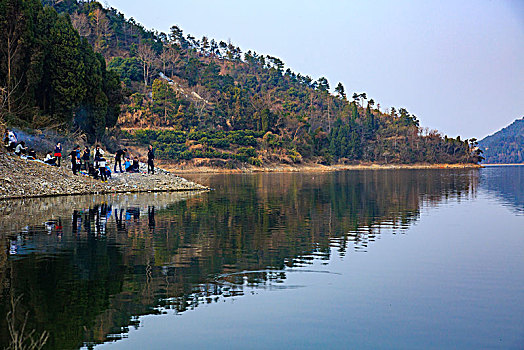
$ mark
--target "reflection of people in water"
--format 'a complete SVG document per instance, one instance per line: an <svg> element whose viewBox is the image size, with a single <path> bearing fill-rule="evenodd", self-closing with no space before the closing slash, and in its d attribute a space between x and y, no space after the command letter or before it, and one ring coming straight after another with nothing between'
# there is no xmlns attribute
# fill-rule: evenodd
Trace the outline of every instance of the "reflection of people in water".
<svg viewBox="0 0 524 350"><path fill-rule="evenodd" d="M127 220L131 220L132 217L133 219L133 221L137 222L139 221L140 213L140 209L138 208L129 208L127 209L126 210L126 222Z"/></svg>
<svg viewBox="0 0 524 350"><path fill-rule="evenodd" d="M51 220L46 222L45 221L44 225L47 231L48 235L51 235L53 230L54 229L56 225L56 221L55 220Z"/></svg>
<svg viewBox="0 0 524 350"><path fill-rule="evenodd" d="M120 210L116 209L115 210L115 218L116 222L117 230L121 231L125 230L125 223L123 220L123 215L124 209L120 208Z"/></svg>
<svg viewBox="0 0 524 350"><path fill-rule="evenodd" d="M107 220L111 213L111 207L104 203L100 205L95 205L89 212L93 212L94 226L94 235L106 235Z"/></svg>
<svg viewBox="0 0 524 350"><path fill-rule="evenodd" d="M81 229L81 218L79 215L78 210L74 209L73 211L72 218L72 233L76 235L78 234Z"/></svg>
<svg viewBox="0 0 524 350"><path fill-rule="evenodd" d="M12 255L16 255L18 250L18 247L17 240L13 239L9 241L11 242L10 243L9 254Z"/></svg>
<svg viewBox="0 0 524 350"><path fill-rule="evenodd" d="M91 225L93 217L93 213L92 210L87 210L84 214L84 229L88 237L89 236L91 235Z"/></svg>
<svg viewBox="0 0 524 350"><path fill-rule="evenodd" d="M47 231L48 235L50 235L54 232L56 233L59 238L61 238L63 233L63 229L62 225L61 218L58 218L58 220L52 219L54 220L49 220L44 223L44 226ZM74 216L73 219L74 221Z"/></svg>
<svg viewBox="0 0 524 350"><path fill-rule="evenodd" d="M63 234L63 228L61 218L60 216L58 219L58 221L55 226L57 236L60 238L62 238Z"/></svg>
<svg viewBox="0 0 524 350"><path fill-rule="evenodd" d="M148 206L148 225L151 230L153 230L155 227L155 207L153 206Z"/></svg>

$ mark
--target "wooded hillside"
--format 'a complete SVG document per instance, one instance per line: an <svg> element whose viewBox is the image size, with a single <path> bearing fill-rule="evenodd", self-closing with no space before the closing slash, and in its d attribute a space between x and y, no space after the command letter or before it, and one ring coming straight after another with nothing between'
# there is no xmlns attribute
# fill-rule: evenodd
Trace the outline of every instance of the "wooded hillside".
<svg viewBox="0 0 524 350"><path fill-rule="evenodd" d="M44 0L43 4L53 6L58 12L70 15L70 23L90 44L99 57L104 57L110 77L116 72L123 83L126 97L116 125L126 131L121 135L130 141L142 144L153 143L159 157L174 160L199 158L220 159L230 163L247 162L252 164L316 162L326 164L335 162L352 163L364 162L403 163L425 162L438 163L479 162L478 154L471 152L476 141L448 138L435 131L421 128L417 118L404 108L384 109L364 92L347 93L345 87L339 82L333 91L328 80L323 77L317 79L291 71L279 58L250 51L245 52L230 42L216 41L210 37L195 38L174 24L169 34L150 31L114 9L106 9L96 1ZM41 102L43 114L60 115L61 110L48 108ZM72 87L62 91L78 96L83 95ZM113 119L106 114L106 128L114 125ZM86 42L72 34L80 44ZM58 16L63 21L69 23L65 16ZM12 3L17 0L1 0Z"/></svg>

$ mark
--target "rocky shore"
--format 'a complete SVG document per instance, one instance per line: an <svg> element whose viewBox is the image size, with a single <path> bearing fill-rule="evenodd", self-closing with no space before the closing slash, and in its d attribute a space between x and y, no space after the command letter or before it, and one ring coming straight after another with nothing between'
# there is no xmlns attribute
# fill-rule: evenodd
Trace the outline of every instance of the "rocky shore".
<svg viewBox="0 0 524 350"><path fill-rule="evenodd" d="M157 192L205 190L209 188L180 177L170 172L159 169L155 175L149 175L142 172L138 173L113 174L112 178L105 183L84 175L73 175L70 169L66 166L67 162L60 167L50 166L41 162L23 159L4 153L0 153L0 199L58 196L69 195L139 192Z"/></svg>

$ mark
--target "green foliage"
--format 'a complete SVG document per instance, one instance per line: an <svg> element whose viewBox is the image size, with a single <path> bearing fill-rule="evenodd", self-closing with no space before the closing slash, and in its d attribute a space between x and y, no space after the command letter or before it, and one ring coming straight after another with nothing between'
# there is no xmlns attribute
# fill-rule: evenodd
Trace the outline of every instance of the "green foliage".
<svg viewBox="0 0 524 350"><path fill-rule="evenodd" d="M275 161L293 162L310 161L325 163L344 161L357 162L409 163L416 162L477 162L479 158L471 155L472 146L464 140L446 138L435 132L425 132L420 128L418 119L404 108L383 112L365 92L353 93L353 101L348 101L347 92L341 82L336 85L335 94L331 94L329 81L324 76L316 80L309 76L294 72L279 58L250 51L244 53L232 43L218 42L206 37L200 40L184 33L180 27L173 26L168 34L146 30L132 19L127 20L114 9L104 9L98 2L69 1L52 4L56 8L71 15L74 22L80 29L85 18L98 18L98 22L87 20L87 28L82 34L96 50L109 62L109 66L125 83L129 92L120 126L133 129L148 127L163 129L156 134L136 132L134 137L142 143L155 142L159 156L174 159L211 158L234 159L244 162ZM64 92L64 105L56 105L61 114L68 112L65 106L75 102L84 90L94 97L98 93L96 68L86 61L85 65L74 69L90 83ZM113 108L123 96L117 93L111 95L108 90L115 91L116 79L110 84L104 83L110 76L101 63L103 91L109 99L105 119L106 126L115 126L118 108ZM77 38L64 27L60 34L59 44L74 51ZM87 125L93 125L93 109L85 108ZM96 23L101 21L108 24L106 32L102 33ZM32 71L36 75L46 71L35 64ZM247 147L252 147L257 155L245 154ZM171 128L176 134L169 134L164 128ZM65 67L70 63L62 57Z"/></svg>
<svg viewBox="0 0 524 350"><path fill-rule="evenodd" d="M5 48L10 44L11 50L0 50L0 87L6 87L10 97L7 106L0 105L0 115L11 115L11 123L33 127L54 126L64 129L79 128L85 132L90 139L98 138L104 135L106 127L113 127L116 123L123 98L118 74L106 70L104 58L94 52L87 40L82 39L71 23L70 16L64 13L59 15L52 7L43 7L41 2L36 0L0 0L0 40L0 47ZM51 117L43 120L52 120L53 124L35 125L35 115ZM77 4L73 0L62 3L62 9L70 10Z"/></svg>
<svg viewBox="0 0 524 350"><path fill-rule="evenodd" d="M122 58L124 57L115 57L108 63L108 68L116 72L118 75L127 86L131 86L131 82L140 82L144 79L142 70L140 62L137 57Z"/></svg>

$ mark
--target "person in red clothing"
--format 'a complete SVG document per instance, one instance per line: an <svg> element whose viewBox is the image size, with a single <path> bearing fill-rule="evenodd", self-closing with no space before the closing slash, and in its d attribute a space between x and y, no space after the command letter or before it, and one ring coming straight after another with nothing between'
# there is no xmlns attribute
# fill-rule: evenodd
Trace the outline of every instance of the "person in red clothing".
<svg viewBox="0 0 524 350"><path fill-rule="evenodd" d="M60 167L61 160L62 156L62 147L60 142L58 142L55 147L54 157L56 158L56 165Z"/></svg>

